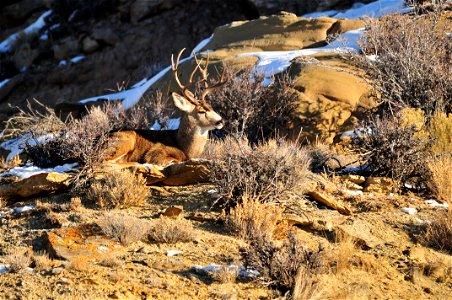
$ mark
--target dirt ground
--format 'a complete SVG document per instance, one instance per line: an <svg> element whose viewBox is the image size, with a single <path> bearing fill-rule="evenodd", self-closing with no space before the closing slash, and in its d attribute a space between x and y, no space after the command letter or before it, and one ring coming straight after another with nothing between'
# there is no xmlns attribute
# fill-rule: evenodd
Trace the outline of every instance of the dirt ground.
<svg viewBox="0 0 452 300"><path fill-rule="evenodd" d="M155 188L145 205L125 210L127 214L147 220L156 218L170 205L181 205L184 209L183 216L187 218L193 213L201 214L203 221L190 220L194 225L196 237L193 242L172 244L159 244L140 241L125 247L123 254L111 259L79 262L71 265L67 261L55 259L45 268L22 270L16 273L9 272L0 275L0 299L231 299L274 299L282 296L258 280L219 280L206 273L193 270L194 265L206 266L214 263L222 265L240 264L240 249L245 246L246 242L228 234L218 219L220 212L210 209L209 191L214 186L203 184L184 187L167 187ZM298 214L336 223L340 220L340 227L349 225L363 231L368 231L376 242L373 246L364 236L362 244L358 243L360 235L351 243L333 237L337 230L317 230L293 227L298 237L310 248L322 245L325 255L324 260L330 269L319 276L317 299L449 299L452 295L452 259L450 255L424 247L417 242L422 220L428 220L436 210L425 203L424 199L409 195L375 195L366 193L362 195L343 199L352 207L354 214L350 216L341 216L334 210L315 205L305 211ZM59 227L69 227L78 224L96 222L104 212L87 206L82 206L76 209L68 209L69 195L64 194L24 201L3 207L2 212L14 207L39 203L36 209L19 214L7 215L0 219L0 264L5 263L5 255L14 248L28 246L36 253L45 249L44 233ZM418 212L415 216L400 211L405 206L416 207ZM50 222L48 212L41 207L50 207L59 222ZM183 253L173 256L167 256L167 250L179 250ZM311 202L305 199L299 201Z"/></svg>

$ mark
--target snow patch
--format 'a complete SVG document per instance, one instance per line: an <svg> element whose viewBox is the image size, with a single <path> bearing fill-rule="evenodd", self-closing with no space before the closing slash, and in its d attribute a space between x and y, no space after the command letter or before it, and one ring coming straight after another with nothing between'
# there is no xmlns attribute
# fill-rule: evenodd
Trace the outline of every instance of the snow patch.
<svg viewBox="0 0 452 300"><path fill-rule="evenodd" d="M271 83L274 75L284 71L291 65L291 61L296 57L301 56L307 56L318 53L327 52L340 52L344 53L355 52L359 52L360 50L358 42L364 32L364 28L349 31L342 34L334 41L328 45L323 47L297 50L287 51L269 51L245 53L238 54L237 57L252 56L256 56L258 60L255 67L255 71L259 74L262 74L265 78L263 85L265 86Z"/></svg>
<svg viewBox="0 0 452 300"><path fill-rule="evenodd" d="M440 203L435 200L431 199L429 200L425 200L425 203L433 207L438 207L447 208L449 207L448 203Z"/></svg>
<svg viewBox="0 0 452 300"><path fill-rule="evenodd" d="M174 256L180 254L181 254L184 252L180 250L168 250L166 253L167 256Z"/></svg>
<svg viewBox="0 0 452 300"><path fill-rule="evenodd" d="M400 209L402 210L401 211L408 214L413 215L417 213L417 210L415 208L405 207Z"/></svg>
<svg viewBox="0 0 452 300"><path fill-rule="evenodd" d="M331 17L338 18L343 18L354 19L364 17L370 17L379 18L383 16L395 13L406 13L411 11L412 9L405 6L404 0L381 0L349 9L343 12L339 12Z"/></svg>
<svg viewBox="0 0 452 300"><path fill-rule="evenodd" d="M5 141L0 144L0 148L2 148L10 152L7 157L5 162L7 162L14 157L22 153L25 146L27 144L31 146L36 146L34 145L45 143L54 139L56 137L52 134L47 134L36 138L32 138L32 134L28 133L13 139Z"/></svg>
<svg viewBox="0 0 452 300"><path fill-rule="evenodd" d="M22 31L24 33L28 35L37 32L44 27L46 23L44 19L51 14L51 10L47 10L49 11L44 12L35 22L31 24ZM1 43L0 44L0 53L5 52L7 52L11 50L12 45L18 37L19 33L14 33L7 38Z"/></svg>
<svg viewBox="0 0 452 300"><path fill-rule="evenodd" d="M260 274L254 267L239 267L235 265L230 265L224 266L213 263L205 267L198 265L193 266L193 269L204 272L218 272L225 268L232 272L236 272L238 276L245 278L256 278L261 275Z"/></svg>
<svg viewBox="0 0 452 300"><path fill-rule="evenodd" d="M76 56L70 59L71 62L73 63L77 63L85 59L87 57L83 55L78 55L80 56Z"/></svg>
<svg viewBox="0 0 452 300"><path fill-rule="evenodd" d="M5 273L9 271L10 265L6 264L0 264L0 274L1 274Z"/></svg>
<svg viewBox="0 0 452 300"><path fill-rule="evenodd" d="M0 83L0 89L10 81L10 79L6 79L2 81Z"/></svg>
<svg viewBox="0 0 452 300"><path fill-rule="evenodd" d="M16 176L22 179L25 179L37 174L54 172L55 173L60 173L60 174L68 172L74 170L78 165L77 163L74 163L70 164L66 164L52 168L40 168L36 166L30 165L29 165L18 167L13 168L1 174L0 175L0 176L4 176L9 175Z"/></svg>
<svg viewBox="0 0 452 300"><path fill-rule="evenodd" d="M33 205L25 205L27 206L17 207L16 207L10 210L9 212L13 214L17 214L32 210L36 207Z"/></svg>
<svg viewBox="0 0 452 300"><path fill-rule="evenodd" d="M368 170L370 169L370 165L368 164L363 164L365 165L357 166L349 166L343 169L344 172L351 172L349 173L364 171L364 170Z"/></svg>

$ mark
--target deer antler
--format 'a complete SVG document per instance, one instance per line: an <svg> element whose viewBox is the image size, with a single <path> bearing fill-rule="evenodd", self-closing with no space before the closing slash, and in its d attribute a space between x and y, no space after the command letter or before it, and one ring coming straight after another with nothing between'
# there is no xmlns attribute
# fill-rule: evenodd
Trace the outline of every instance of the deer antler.
<svg viewBox="0 0 452 300"><path fill-rule="evenodd" d="M205 97L216 89L222 86L228 81L224 79L225 68L223 68L219 82L210 87L208 84L208 76L209 54L207 51L206 60L204 67L201 66L203 59L198 60L196 53L193 52L194 58L196 65L189 78L188 85L183 85L180 80L177 74L177 69L179 64L180 58L185 49L184 47L179 53L177 57L176 62L174 62L174 56L172 53L171 60L171 66L174 73L175 78L176 82L181 89L185 97L192 103L197 105L200 101L195 98L193 93L187 89L194 85L203 81L205 82L205 89L201 95L201 101L205 103ZM194 75L198 69L203 77L199 81L193 82Z"/></svg>
<svg viewBox="0 0 452 300"><path fill-rule="evenodd" d="M172 53L171 58L171 66L176 82L181 89L184 96L191 102L196 105L199 104L199 100L197 100L192 92L188 90L188 88L204 80L205 79L201 79L201 80L197 82L193 82L193 77L197 70L201 68L201 65L202 61L198 62L196 59L196 66L193 70L189 78L189 80L188 85L183 85L180 80L177 74L177 69L179 64L180 58L182 54L185 50L185 48L183 48L179 53L176 59L176 62L174 62L174 56Z"/></svg>

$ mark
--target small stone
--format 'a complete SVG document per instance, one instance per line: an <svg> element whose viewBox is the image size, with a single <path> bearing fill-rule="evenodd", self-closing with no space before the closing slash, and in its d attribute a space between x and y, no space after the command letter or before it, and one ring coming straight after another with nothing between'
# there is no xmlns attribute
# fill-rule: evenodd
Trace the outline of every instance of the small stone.
<svg viewBox="0 0 452 300"><path fill-rule="evenodd" d="M53 268L51 272L53 275L57 275L63 272L64 270L64 268L62 267L55 267L57 268Z"/></svg>
<svg viewBox="0 0 452 300"><path fill-rule="evenodd" d="M360 185L366 181L366 178L363 176L352 174L346 174L348 175L343 175L342 178L344 180L346 180L356 184Z"/></svg>
<svg viewBox="0 0 452 300"><path fill-rule="evenodd" d="M92 53L99 49L100 46L98 42L95 40L89 37L85 37L82 42L82 48L83 52L88 54L91 53Z"/></svg>
<svg viewBox="0 0 452 300"><path fill-rule="evenodd" d="M179 206L171 206L167 208L163 214L163 216L170 217L176 217L180 215L183 211L183 206L177 205Z"/></svg>
<svg viewBox="0 0 452 300"><path fill-rule="evenodd" d="M364 192L380 193L381 194L388 193L392 191L394 189L395 185L394 181L390 178L384 177L368 177L364 185Z"/></svg>

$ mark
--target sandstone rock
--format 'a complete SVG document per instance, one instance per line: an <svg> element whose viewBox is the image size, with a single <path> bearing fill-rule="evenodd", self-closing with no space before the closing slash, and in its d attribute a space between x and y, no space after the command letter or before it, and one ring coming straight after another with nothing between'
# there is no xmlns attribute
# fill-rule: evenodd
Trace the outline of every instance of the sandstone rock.
<svg viewBox="0 0 452 300"><path fill-rule="evenodd" d="M130 16L132 23L136 23L148 16L155 14L161 11L170 9L178 3L182 2L182 0L137 0L132 3L130 10Z"/></svg>
<svg viewBox="0 0 452 300"><path fill-rule="evenodd" d="M90 37L85 37L82 42L82 48L83 52L88 54L94 52L99 49L100 46L97 41L93 39Z"/></svg>
<svg viewBox="0 0 452 300"><path fill-rule="evenodd" d="M367 179L363 176L351 174L347 174L342 176L342 180L347 181L349 181L359 185L363 184L366 180Z"/></svg>
<svg viewBox="0 0 452 300"><path fill-rule="evenodd" d="M99 259L106 255L113 255L123 253L124 249L118 242L108 239L97 225L84 224L73 228L64 228L44 233L49 253L56 258L70 260L76 257L87 257L87 259Z"/></svg>
<svg viewBox="0 0 452 300"><path fill-rule="evenodd" d="M147 186L148 185L160 182L166 179L167 177L161 167L150 165L144 165L138 164L135 166L131 167L131 170L136 173L141 175L145 178L146 182Z"/></svg>
<svg viewBox="0 0 452 300"><path fill-rule="evenodd" d="M73 37L68 37L60 42L59 44L53 46L54 56L55 59L59 61L73 56L77 55L79 51L79 44L78 40Z"/></svg>
<svg viewBox="0 0 452 300"><path fill-rule="evenodd" d="M183 206L178 205L176 206L171 206L167 208L166 209L162 215L166 217L176 217L180 215L183 211Z"/></svg>
<svg viewBox="0 0 452 300"><path fill-rule="evenodd" d="M188 219L199 222L216 222L218 219L218 215L212 213L200 212L191 212L185 217Z"/></svg>
<svg viewBox="0 0 452 300"><path fill-rule="evenodd" d="M108 45L113 45L117 43L119 41L119 37L115 34L111 28L97 28L93 30L92 34L92 38L100 42L104 43Z"/></svg>
<svg viewBox="0 0 452 300"><path fill-rule="evenodd" d="M370 230L371 226L370 224L363 220L354 220L352 225L347 224L343 224L339 225L335 228L335 232L337 236L349 236L356 241L358 246L365 249L368 248L374 248L379 245L383 244L383 241L373 235Z"/></svg>
<svg viewBox="0 0 452 300"><path fill-rule="evenodd" d="M325 193L322 193L317 191L313 191L308 193L308 195L316 201L321 203L325 205L330 208L337 210L340 213L344 215L351 215L352 211L343 203L337 200L332 196Z"/></svg>
<svg viewBox="0 0 452 300"><path fill-rule="evenodd" d="M69 186L71 177L71 175L67 174L63 174L51 172L52 173L43 173L34 175L28 178L7 183L0 184L0 197L10 198L19 197L28 197L43 193L49 193L66 190Z"/></svg>
<svg viewBox="0 0 452 300"><path fill-rule="evenodd" d="M391 178L383 177L368 177L365 182L364 187L364 192L373 193L385 193L392 192L395 187L395 183L394 182Z"/></svg>
<svg viewBox="0 0 452 300"><path fill-rule="evenodd" d="M204 160L197 159L193 159L181 163L170 165L163 170L163 173L168 177L161 182L165 185L185 185L203 182L207 182L209 178L208 161Z"/></svg>

